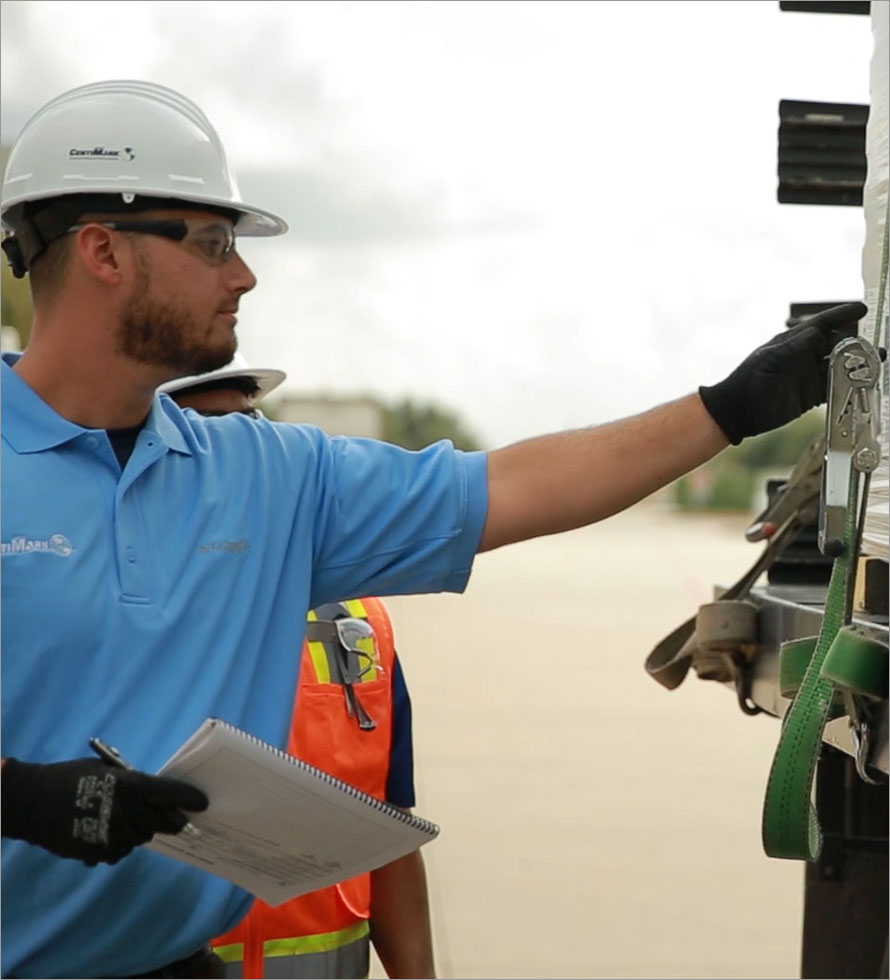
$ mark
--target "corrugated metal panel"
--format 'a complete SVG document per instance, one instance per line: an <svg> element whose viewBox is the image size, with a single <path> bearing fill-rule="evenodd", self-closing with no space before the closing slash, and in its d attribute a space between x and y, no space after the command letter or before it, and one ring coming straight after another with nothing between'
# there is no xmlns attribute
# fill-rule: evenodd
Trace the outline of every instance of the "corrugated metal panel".
<svg viewBox="0 0 890 980"><path fill-rule="evenodd" d="M866 151L868 169L864 192L864 206L866 233L862 256L862 272L865 301L870 311L860 324L860 334L870 341L875 337L875 318L880 306L883 311L879 332L879 345L888 346L888 307L890 299L887 294L887 242L888 200L890 196L890 152L888 148L888 94L890 90L890 72L888 68L888 39L890 35L890 3L886 0L874 0L871 5L874 46L870 72L870 91L871 109L866 130ZM888 471L888 430L890 423L888 408L888 366L885 362L882 380L881 414L882 418L881 447L881 463L872 478L863 538L863 552L886 559L890 558L890 533Z"/></svg>

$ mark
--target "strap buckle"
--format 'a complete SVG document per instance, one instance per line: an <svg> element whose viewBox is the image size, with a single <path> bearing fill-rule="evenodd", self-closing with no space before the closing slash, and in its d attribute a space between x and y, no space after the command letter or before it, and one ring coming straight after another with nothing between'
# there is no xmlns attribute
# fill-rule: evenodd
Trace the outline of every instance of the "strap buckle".
<svg viewBox="0 0 890 980"><path fill-rule="evenodd" d="M859 698L854 695L845 694L844 698L847 703L852 738L855 751L854 759L857 773L864 782L871 785L883 785L887 780L887 776L870 766L870 760L872 748L872 736L874 726L869 706Z"/></svg>
<svg viewBox="0 0 890 980"><path fill-rule="evenodd" d="M756 606L746 600L721 600L700 606L696 619L695 627L697 642L692 654L692 665L700 678L734 683L739 706L746 715L757 715L762 709L751 699L751 664L759 650Z"/></svg>
<svg viewBox="0 0 890 980"><path fill-rule="evenodd" d="M822 476L822 494L819 515L818 545L824 555L835 558L843 552L848 507L856 502L850 500L851 482L854 473L871 473L878 465L880 458L880 413L877 396L881 362L875 347L862 337L852 337L841 341L833 350L829 359L829 381L827 406L825 459Z"/></svg>

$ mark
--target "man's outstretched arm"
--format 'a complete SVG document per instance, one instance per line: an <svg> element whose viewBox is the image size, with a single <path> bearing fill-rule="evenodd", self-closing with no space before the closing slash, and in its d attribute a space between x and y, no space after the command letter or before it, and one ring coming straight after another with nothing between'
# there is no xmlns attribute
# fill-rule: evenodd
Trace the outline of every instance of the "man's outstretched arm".
<svg viewBox="0 0 890 980"><path fill-rule="evenodd" d="M527 538L564 531L595 522L623 510L716 455L729 444L780 427L825 400L827 387L827 357L839 341L856 333L856 324L868 310L862 303L849 303L827 310L778 335L751 353L723 382L641 414L609 424L527 440L488 454L489 510L479 549L484 551Z"/></svg>
<svg viewBox="0 0 890 980"><path fill-rule="evenodd" d="M599 521L628 507L719 453L730 444L696 393L645 413L593 428L564 432L520 442L489 454L489 512L479 551L483 551L528 538L564 531Z"/></svg>

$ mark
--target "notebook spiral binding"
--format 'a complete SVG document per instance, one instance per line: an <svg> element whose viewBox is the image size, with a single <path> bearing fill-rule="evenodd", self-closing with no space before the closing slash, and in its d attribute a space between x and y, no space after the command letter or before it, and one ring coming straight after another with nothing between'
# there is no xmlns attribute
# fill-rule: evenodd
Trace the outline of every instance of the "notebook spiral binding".
<svg viewBox="0 0 890 980"><path fill-rule="evenodd" d="M327 784L336 787L350 796L363 802L376 811L385 813L389 816L426 834L432 838L438 835L440 828L436 824L421 817L409 813L369 794L306 762L219 718L212 718L211 724L235 733L264 748L298 768L314 774Z"/></svg>

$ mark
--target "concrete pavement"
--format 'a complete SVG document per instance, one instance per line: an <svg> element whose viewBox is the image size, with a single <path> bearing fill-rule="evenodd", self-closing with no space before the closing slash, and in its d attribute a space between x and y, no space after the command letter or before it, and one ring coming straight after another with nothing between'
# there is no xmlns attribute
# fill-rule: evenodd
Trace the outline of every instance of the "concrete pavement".
<svg viewBox="0 0 890 980"><path fill-rule="evenodd" d="M802 865L766 859L760 845L760 810L779 727L775 718L743 716L730 691L692 676L670 693L646 677L642 664L653 644L712 597L714 583L729 584L753 561L757 547L743 541L744 516L689 517L651 500L590 529L520 544L480 557L465 596L396 597L388 602L414 707L417 812L441 824L441 837L424 849L430 884L439 977L560 978L590 977L775 978L798 976L802 899Z"/></svg>

